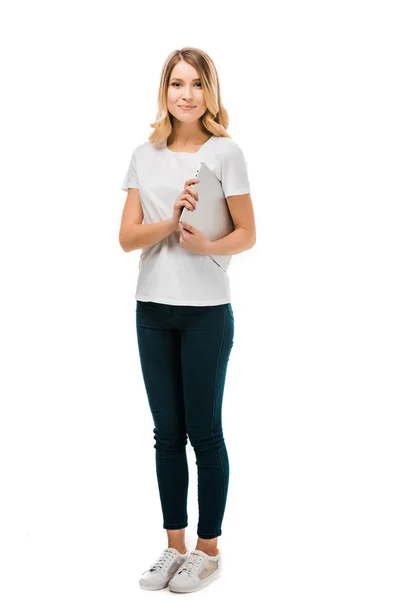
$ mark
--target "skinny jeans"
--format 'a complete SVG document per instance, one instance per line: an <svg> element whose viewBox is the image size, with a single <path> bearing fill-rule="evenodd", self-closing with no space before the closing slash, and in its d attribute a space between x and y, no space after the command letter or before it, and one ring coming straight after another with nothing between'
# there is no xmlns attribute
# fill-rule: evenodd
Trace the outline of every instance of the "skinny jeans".
<svg viewBox="0 0 400 600"><path fill-rule="evenodd" d="M229 481L229 461L222 428L222 406L227 367L234 336L234 317L231 303L211 306L198 306L174 305L136 300L136 329L141 368L148 401L154 423L155 463L164 529L183 529L188 525L187 502L189 477L186 449L188 437L196 455L198 499L198 512L197 535L205 540L221 536Z"/></svg>

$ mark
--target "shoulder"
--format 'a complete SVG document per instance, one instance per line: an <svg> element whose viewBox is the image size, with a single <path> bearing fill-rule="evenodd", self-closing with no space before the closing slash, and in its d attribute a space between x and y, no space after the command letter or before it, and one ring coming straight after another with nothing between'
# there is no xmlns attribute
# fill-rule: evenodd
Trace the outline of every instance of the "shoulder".
<svg viewBox="0 0 400 600"><path fill-rule="evenodd" d="M242 151L241 148L237 142L231 138L221 136L217 136L214 140L215 145L215 149L222 158L226 157L230 157L234 158L242 155Z"/></svg>
<svg viewBox="0 0 400 600"><path fill-rule="evenodd" d="M136 171L141 171L149 166L149 164L153 164L155 156L156 148L151 142L147 140L135 146L131 154L131 163Z"/></svg>
<svg viewBox="0 0 400 600"><path fill-rule="evenodd" d="M215 136L214 140L216 144L217 144L223 149L229 150L239 146L236 141L229 137L221 136Z"/></svg>
<svg viewBox="0 0 400 600"><path fill-rule="evenodd" d="M225 196L234 195L237 189L244 188L243 181L247 189L248 183L245 181L247 177L247 164L243 153L238 143L231 138L216 135L210 147L210 160L208 165L223 185Z"/></svg>
<svg viewBox="0 0 400 600"><path fill-rule="evenodd" d="M150 153L154 152L156 149L153 144L149 141L148 140L138 145L134 148L133 153L134 154L136 158L140 158L149 154Z"/></svg>
<svg viewBox="0 0 400 600"><path fill-rule="evenodd" d="M244 154L239 144L231 138L223 137L216 137L214 141L215 143L214 148L215 155L218 159L219 167L221 175L228 170L243 170L243 168L247 168L247 162Z"/></svg>

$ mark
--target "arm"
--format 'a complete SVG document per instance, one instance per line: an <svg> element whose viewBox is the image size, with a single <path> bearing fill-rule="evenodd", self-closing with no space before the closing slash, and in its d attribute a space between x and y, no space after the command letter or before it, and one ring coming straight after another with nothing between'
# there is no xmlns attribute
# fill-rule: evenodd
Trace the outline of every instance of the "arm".
<svg viewBox="0 0 400 600"><path fill-rule="evenodd" d="M171 218L148 224L133 224L129 227L125 229L123 235L120 234L120 244L124 251L128 252L157 244L159 242L176 230L176 225Z"/></svg>
<svg viewBox="0 0 400 600"><path fill-rule="evenodd" d="M119 237L119 242L123 250L127 252L156 244L176 230L176 224L172 218L159 221L155 223L143 224L143 213L140 199L139 190L135 188L129 188L127 197L122 216Z"/></svg>
<svg viewBox="0 0 400 600"><path fill-rule="evenodd" d="M240 253L251 248L255 243L250 232L243 227L239 227L227 235L217 240L209 242L209 246L207 254L220 255L231 255Z"/></svg>

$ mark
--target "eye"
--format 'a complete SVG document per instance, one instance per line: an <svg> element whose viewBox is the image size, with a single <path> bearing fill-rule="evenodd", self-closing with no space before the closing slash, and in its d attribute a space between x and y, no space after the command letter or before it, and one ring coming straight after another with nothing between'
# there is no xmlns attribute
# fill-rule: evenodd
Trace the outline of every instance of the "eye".
<svg viewBox="0 0 400 600"><path fill-rule="evenodd" d="M178 85L182 85L178 82L172 82L171 86L172 85L173 86ZM197 82L196 85L199 85L201 88L201 82Z"/></svg>

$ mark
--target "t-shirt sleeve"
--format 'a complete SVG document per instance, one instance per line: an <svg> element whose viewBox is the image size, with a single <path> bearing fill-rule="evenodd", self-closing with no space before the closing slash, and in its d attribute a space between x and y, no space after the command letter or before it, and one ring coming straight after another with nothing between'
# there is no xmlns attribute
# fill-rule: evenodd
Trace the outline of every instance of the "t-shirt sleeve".
<svg viewBox="0 0 400 600"><path fill-rule="evenodd" d="M139 184L137 172L137 166L136 162L135 151L133 151L129 166L121 185L122 190L126 191L130 188L134 188L139 189Z"/></svg>
<svg viewBox="0 0 400 600"><path fill-rule="evenodd" d="M221 177L221 182L225 197L244 194L250 192L250 187L247 163L241 149L237 143L232 141L227 152L222 154Z"/></svg>

